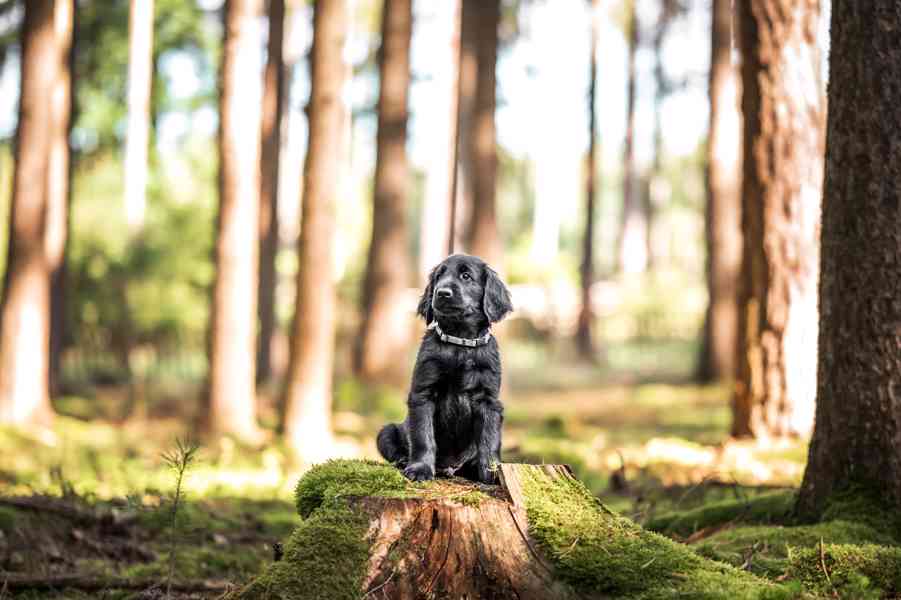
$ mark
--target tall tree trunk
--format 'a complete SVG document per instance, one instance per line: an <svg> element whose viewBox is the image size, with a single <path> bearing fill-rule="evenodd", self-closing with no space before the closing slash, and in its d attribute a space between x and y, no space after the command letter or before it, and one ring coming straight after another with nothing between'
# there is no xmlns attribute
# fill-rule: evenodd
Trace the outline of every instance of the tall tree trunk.
<svg viewBox="0 0 901 600"><path fill-rule="evenodd" d="M131 0L129 18L128 110L128 115L124 167L125 207L126 221L132 232L138 232L143 225L146 211L146 189L148 177L148 146L149 142L151 86L153 77L153 48L154 0Z"/></svg>
<svg viewBox="0 0 901 600"><path fill-rule="evenodd" d="M410 285L407 252L407 227L406 223L408 175L406 151L407 103L410 74L410 48L412 25L412 0L385 0L382 15L382 44L379 56L381 80L378 113L377 151L373 203L373 226L363 293L363 321L358 344L355 364L358 374L365 379L373 381L399 382L406 369L404 361L397 360L406 352L409 339L409 311L404 302L404 291Z"/></svg>
<svg viewBox="0 0 901 600"><path fill-rule="evenodd" d="M744 131L744 166L742 196L743 253L740 284L737 372L733 409L733 436L766 438L808 434L812 428L815 390L815 348L817 331L816 287L818 266L818 228L823 170L823 121L825 110L818 75L819 53L815 44L820 0L754 0L738 3L742 64Z"/></svg>
<svg viewBox="0 0 901 600"><path fill-rule="evenodd" d="M278 190L282 119L285 91L285 67L283 57L283 47L285 12L285 0L269 0L268 20L269 26L267 62L264 75L264 85L261 121L260 208L259 281L258 294L259 328L257 371L257 381L267 381L272 375L271 354L272 339L276 328L275 295L277 280L275 262L279 244Z"/></svg>
<svg viewBox="0 0 901 600"><path fill-rule="evenodd" d="M740 207L741 165L741 117L739 111L739 81L731 60L733 11L731 0L714 0L711 47L711 66L709 76L710 118L706 163L706 182L707 186L706 213L707 276L709 301L705 319L698 371L699 379L704 382L734 378L738 322L737 291L742 252Z"/></svg>
<svg viewBox="0 0 901 600"><path fill-rule="evenodd" d="M630 0L630 13L628 25L628 58L627 121L623 160L623 208L620 235L618 242L618 265L620 270L627 273L643 272L647 265L647 245L646 234L647 228L635 170L634 144L637 72L636 67L636 55L639 42L639 25L637 17L637 0Z"/></svg>
<svg viewBox="0 0 901 600"><path fill-rule="evenodd" d="M657 213L665 201L664 195L663 150L663 104L668 94L668 83L664 69L663 54L663 45L671 22L679 8L675 0L662 0L653 39L653 48L654 60L653 75L655 83L653 134L653 157L650 173L642 179L642 193L643 209L646 216L646 245L647 267L652 270L656 267L657 253L654 227Z"/></svg>
<svg viewBox="0 0 901 600"><path fill-rule="evenodd" d="M61 374L61 357L64 339L66 283L66 254L69 226L69 209L71 194L71 156L69 140L71 130L73 107L73 79L72 75L74 20L75 7L74 0L56 0L54 7L54 25L57 47L57 71L53 92L51 110L52 114L50 148L48 163L46 246L48 263L51 273L51 315L48 383L51 396L57 392Z"/></svg>
<svg viewBox="0 0 901 600"><path fill-rule="evenodd" d="M456 194L458 113L460 40L460 22L461 0L447 0L445 7L452 23L450 30L448 60L443 69L436 69L436 73L442 73L439 80L447 84L442 90L447 97L447 127L437 129L438 137L434 147L434 153L428 171L420 225L420 247L419 280L425 282L431 269L453 250L452 230L454 222L451 216Z"/></svg>
<svg viewBox="0 0 901 600"><path fill-rule="evenodd" d="M832 0L828 134L822 226L822 247L816 423L798 506L802 515L817 517L831 494L853 485L869 486L874 493L901 509L901 293L901 147L897 142L901 133L901 51L897 40L901 25L901 10L894 0L876 0L864 3L853 0Z"/></svg>
<svg viewBox="0 0 901 600"><path fill-rule="evenodd" d="M601 0L591 0L591 12L590 75L588 99L589 127L589 144L586 171L586 198L585 227L583 237L582 260L580 267L581 305L578 319L576 337L577 347L581 356L592 361L596 360L596 351L592 336L592 323L594 318L591 299L591 290L594 278L594 225L596 206L597 176L597 113L596 104L598 69L597 58L599 47L601 8Z"/></svg>
<svg viewBox="0 0 901 600"><path fill-rule="evenodd" d="M56 4L53 0L36 0L26 3L22 32L21 90L16 145L13 190L9 223L7 266L4 278L2 305L0 309L0 423L28 425L49 421L53 414L49 393L50 292L52 271L47 240L49 209L48 185L54 160L52 154L56 116L53 109L58 65L60 60L55 32Z"/></svg>
<svg viewBox="0 0 901 600"><path fill-rule="evenodd" d="M241 83L259 75L252 46L259 43L255 33L255 21L259 14L258 0L227 0L225 6L225 33L221 70L219 149L220 154L218 230L216 244L216 273L212 305L208 425L211 432L231 434L252 441L258 438L255 390L256 311L258 255L260 125L248 118L253 100L241 91Z"/></svg>
<svg viewBox="0 0 901 600"><path fill-rule="evenodd" d="M320 0L314 4L314 34L311 52L311 94L308 108L309 126L309 144L305 159L300 241L298 253L297 297L291 344L291 355L286 387L284 429L289 444L306 462L315 462L326 455L331 437L332 376L335 324L335 289L332 270L336 202L335 191L338 187L344 120L348 117L340 96L346 79L342 54L349 17L345 0Z"/></svg>
<svg viewBox="0 0 901 600"><path fill-rule="evenodd" d="M500 0L463 0L461 26L460 81L460 153L465 201L462 206L465 223L465 249L499 267L501 253L496 214L496 195L497 161L495 116L496 100L496 69L500 12Z"/></svg>

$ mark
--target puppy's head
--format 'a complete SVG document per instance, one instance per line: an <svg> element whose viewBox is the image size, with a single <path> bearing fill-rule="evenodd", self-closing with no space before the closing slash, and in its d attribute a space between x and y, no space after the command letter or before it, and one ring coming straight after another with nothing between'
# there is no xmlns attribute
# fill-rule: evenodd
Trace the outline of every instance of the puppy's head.
<svg viewBox="0 0 901 600"><path fill-rule="evenodd" d="M419 302L418 313L429 323L439 317L460 321L465 320L477 323L493 323L502 320L513 308L509 291L494 270L478 257L458 254L450 256L432 270L429 281Z"/></svg>

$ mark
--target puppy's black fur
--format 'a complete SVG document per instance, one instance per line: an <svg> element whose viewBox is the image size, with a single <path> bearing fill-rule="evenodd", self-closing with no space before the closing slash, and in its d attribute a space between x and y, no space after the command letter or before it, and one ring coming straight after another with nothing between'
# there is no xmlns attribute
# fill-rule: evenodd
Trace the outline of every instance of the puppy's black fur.
<svg viewBox="0 0 901 600"><path fill-rule="evenodd" d="M497 343L493 335L485 346L467 347L442 341L435 330L428 330L421 341L408 400L408 415L404 423L387 425L378 433L377 444L382 457L403 469L405 476L415 481L432 479L437 474L448 476L459 475L474 481L495 483L495 465L500 463L501 435L503 409L499 397L501 366ZM417 310L428 324L435 320L445 334L468 339L479 338L489 331L491 323L499 321L513 309L509 292L496 273L478 257L454 254L433 269Z"/></svg>

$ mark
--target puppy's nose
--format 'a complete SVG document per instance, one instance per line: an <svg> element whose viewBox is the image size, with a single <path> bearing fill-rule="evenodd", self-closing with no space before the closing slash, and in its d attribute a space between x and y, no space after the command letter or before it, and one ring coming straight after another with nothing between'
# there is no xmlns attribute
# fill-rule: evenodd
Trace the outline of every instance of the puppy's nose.
<svg viewBox="0 0 901 600"><path fill-rule="evenodd" d="M452 290L447 287L437 288L436 292L436 297L443 298L451 298L453 294Z"/></svg>

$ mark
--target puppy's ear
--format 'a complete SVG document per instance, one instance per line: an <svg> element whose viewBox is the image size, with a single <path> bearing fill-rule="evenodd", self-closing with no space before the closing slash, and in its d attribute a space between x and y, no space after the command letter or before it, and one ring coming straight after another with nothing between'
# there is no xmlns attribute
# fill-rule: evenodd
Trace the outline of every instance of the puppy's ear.
<svg viewBox="0 0 901 600"><path fill-rule="evenodd" d="M485 281L483 303L483 311L488 319L492 323L501 321L505 316L513 310L512 301L509 291L496 272L486 265L485 268Z"/></svg>
<svg viewBox="0 0 901 600"><path fill-rule="evenodd" d="M419 301L417 312L429 325L433 319L432 301L434 286L434 281L438 267L437 266L429 273L428 282Z"/></svg>

